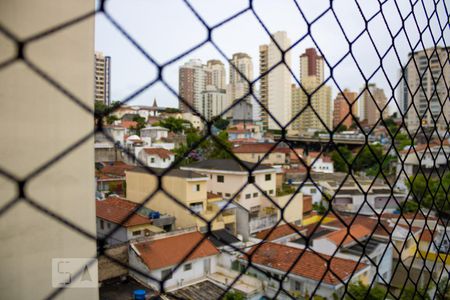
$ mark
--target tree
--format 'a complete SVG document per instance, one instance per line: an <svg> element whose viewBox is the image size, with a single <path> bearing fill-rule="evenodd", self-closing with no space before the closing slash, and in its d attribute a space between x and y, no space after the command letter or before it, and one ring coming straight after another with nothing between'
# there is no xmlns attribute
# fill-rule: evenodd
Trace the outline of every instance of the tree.
<svg viewBox="0 0 450 300"><path fill-rule="evenodd" d="M119 119L116 115L108 115L106 118L107 125L108 124L110 125L116 121L120 120Z"/></svg>
<svg viewBox="0 0 450 300"><path fill-rule="evenodd" d="M228 120L221 118L219 118L215 120L213 124L217 129L221 130L225 130L228 126L230 122Z"/></svg>
<svg viewBox="0 0 450 300"><path fill-rule="evenodd" d="M441 300L450 300L450 283L447 277L443 277L439 282L437 286L436 294L435 295L436 299Z"/></svg>
<svg viewBox="0 0 450 300"><path fill-rule="evenodd" d="M436 210L439 214L450 215L450 193L446 192L450 189L450 172L447 172L442 175L442 181L439 177L433 178L432 176L429 180L422 174L417 174L417 177L412 176L407 180L406 184L412 192L413 201L420 204L422 206L427 208Z"/></svg>
<svg viewBox="0 0 450 300"><path fill-rule="evenodd" d="M238 292L232 291L230 291L226 293L223 299L224 300L243 300L245 299L244 295Z"/></svg>
<svg viewBox="0 0 450 300"><path fill-rule="evenodd" d="M430 284L427 289L422 287L418 287L415 285L407 285L409 286L405 287L399 298L401 300L430 300L431 298L428 293L429 291L432 287Z"/></svg>
<svg viewBox="0 0 450 300"><path fill-rule="evenodd" d="M190 124L190 122L182 119L178 119L173 117L168 117L170 118L163 119L153 125L158 126L160 126L166 128L175 133L177 133L182 132L185 127L185 124Z"/></svg>
<svg viewBox="0 0 450 300"><path fill-rule="evenodd" d="M313 206L313 210L315 210L319 215L323 215L326 211L326 209L322 203L323 202L318 202L320 203L313 203L312 208Z"/></svg>
<svg viewBox="0 0 450 300"><path fill-rule="evenodd" d="M376 284L372 285L369 291L369 286L364 284L360 281L357 283L352 283L348 285L347 292L344 299L347 300L353 299L354 300L364 300L362 299L370 300L385 299L387 294L386 289L380 285Z"/></svg>
<svg viewBox="0 0 450 300"><path fill-rule="evenodd" d="M137 115L133 117L133 121L137 123L135 124L137 125L129 127L131 128L129 129L135 133L135 134L140 136L140 133L141 129L145 128L146 124L146 122L145 118L138 115Z"/></svg>
<svg viewBox="0 0 450 300"><path fill-rule="evenodd" d="M405 212L413 213L417 212L417 211L419 207L417 202L415 201L409 200L404 203L403 210Z"/></svg>
<svg viewBox="0 0 450 300"><path fill-rule="evenodd" d="M339 152L336 150L332 152L331 157L333 161L334 165L334 170L338 172L348 172L348 165L346 164L350 164L353 160L353 156L350 150L345 146L342 146L338 148Z"/></svg>
<svg viewBox="0 0 450 300"><path fill-rule="evenodd" d="M347 131L348 129L346 125L344 124L342 124L337 127L335 132L338 133L343 131Z"/></svg>

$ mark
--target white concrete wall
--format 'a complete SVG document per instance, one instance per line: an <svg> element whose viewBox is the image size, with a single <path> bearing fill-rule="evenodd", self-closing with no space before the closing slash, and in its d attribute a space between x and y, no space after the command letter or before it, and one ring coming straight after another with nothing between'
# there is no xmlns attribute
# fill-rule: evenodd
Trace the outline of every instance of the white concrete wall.
<svg viewBox="0 0 450 300"><path fill-rule="evenodd" d="M2 139L0 146L1 168L20 178L25 178L32 172L43 165L87 134L92 133L94 124L92 115L82 109L19 60L0 71L0 135ZM52 258L88 258L96 256L96 243L51 217L22 201L0 216L0 299L43 299L56 290L52 286ZM94 146L91 138L29 181L25 188L26 194L42 206L63 217L92 235L96 235L95 213ZM90 18L27 45L24 50L26 57L93 110L94 92L94 19ZM62 1L44 0L37 1L23 0L2 0L0 6L0 23L22 40L94 10L94 0L83 1L73 0ZM66 290L56 298L60 299L98 299L98 288L75 288ZM0 174L0 208L17 196L17 187L13 182ZM16 55L16 49L13 42L1 34L0 41L0 63ZM91 279L97 277L97 270L90 270Z"/></svg>

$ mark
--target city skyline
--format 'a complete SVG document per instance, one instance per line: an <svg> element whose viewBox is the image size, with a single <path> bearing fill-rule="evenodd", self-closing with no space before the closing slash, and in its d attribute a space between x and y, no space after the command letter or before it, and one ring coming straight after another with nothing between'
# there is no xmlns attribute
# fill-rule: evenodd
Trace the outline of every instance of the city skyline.
<svg viewBox="0 0 450 300"><path fill-rule="evenodd" d="M161 64L201 42L206 35L206 31L183 3L177 2L152 4L137 0L131 11L117 1L108 3L107 8L110 13L133 38ZM216 58L226 65L233 53L244 52L252 57L254 65L254 74L259 74L258 53L260 45L267 43L269 36L259 24L251 12L247 11L236 19L222 26L212 33L213 40L224 52L225 58L208 43L165 68L162 76L174 91L178 92L178 67L192 58L198 58L205 62ZM104 52L112 57L114 66L112 74L112 100L122 100L156 77L157 71L141 54L102 17L96 19L96 50ZM275 10L267 1L255 1L254 8L271 33L284 29L294 43L302 34L307 32L307 26L292 3L279 1ZM331 14L327 14L311 27L311 33L324 57L333 65L348 51L348 45ZM193 1L192 6L200 12L208 11L206 22L210 26L245 8L247 1L230 1L225 4L216 1L204 2ZM335 78L341 89L360 90L364 83L354 62L348 56L335 70ZM131 104L150 105L153 99L157 98L160 105L174 107L178 105L178 99L159 82L134 99ZM333 7L350 39L355 38L364 24L361 16L355 11L338 2ZM366 33L352 48L353 53L363 71L370 74L376 64L371 58L376 54ZM292 58L292 70L298 80L300 75L298 56L307 48L316 46L309 36L290 51ZM386 73L394 85L398 79L398 72L401 67L392 49L384 59ZM408 59L409 47L404 36L400 34L396 39L395 45L403 66ZM395 32L401 25L401 19L394 7L385 5L383 11ZM389 35L381 18L375 17L368 26L371 36ZM310 14L305 15L310 21L327 7L318 3L314 4L302 3ZM371 81L387 91L388 101L392 94L386 79L379 72ZM378 3L367 3L363 9L367 19L378 6ZM376 45L382 54L388 48L389 42ZM433 45L431 37L424 35L423 40L425 46ZM171 24L170 18L183 19L181 24ZM333 83L332 89L333 100L339 91ZM410 39L413 46L419 37L411 36ZM399 4L400 9L408 10L407 4ZM393 112L397 110L391 101L389 109ZM329 76L329 69L325 65L325 79ZM405 27L416 26L407 22ZM437 29L436 24L431 24L432 29ZM153 18L147 18L150 11ZM230 75L227 69L226 78Z"/></svg>

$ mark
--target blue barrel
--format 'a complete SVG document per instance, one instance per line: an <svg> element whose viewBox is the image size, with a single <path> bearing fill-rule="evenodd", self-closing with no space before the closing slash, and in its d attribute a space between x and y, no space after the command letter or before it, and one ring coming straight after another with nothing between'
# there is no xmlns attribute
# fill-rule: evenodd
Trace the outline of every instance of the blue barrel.
<svg viewBox="0 0 450 300"><path fill-rule="evenodd" d="M135 290L133 294L134 294L134 300L145 300L146 296L146 291L144 290Z"/></svg>

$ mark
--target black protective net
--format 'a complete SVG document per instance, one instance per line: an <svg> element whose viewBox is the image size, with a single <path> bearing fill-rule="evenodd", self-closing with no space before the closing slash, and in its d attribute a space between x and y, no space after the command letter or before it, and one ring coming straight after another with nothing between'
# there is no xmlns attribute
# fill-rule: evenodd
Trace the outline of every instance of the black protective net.
<svg viewBox="0 0 450 300"><path fill-rule="evenodd" d="M0 208L0 217L18 202L25 202L90 239L98 241L98 258L103 257L158 285L162 297L185 299L184 294L173 292L166 296L164 283L180 270L200 245L212 235L214 223L231 204L238 202L241 193L249 184L271 202L280 217L250 244L229 244L226 251L233 253L236 276L223 287L218 298L239 299L237 287L249 277L261 279L261 291L267 298L286 299L425 299L430 298L449 299L448 238L446 228L450 211L449 134L449 50L446 39L449 33L449 12L445 1L411 1L399 4L395 1L378 1L378 10L366 12L364 1L350 1L349 6L363 19L363 26L349 35L333 5L333 1L313 18L299 1L292 0L299 19L306 24L307 31L286 48L278 44L256 8L256 1L250 1L246 7L216 24L209 24L189 1L183 2L207 32L203 41L163 63L151 56L152 50L141 46L108 11L108 1L100 2L97 9L25 39L20 39L0 24L0 31L17 44L17 56L0 64L0 71L19 60L77 105L95 118L95 132L85 136L23 179L0 169L1 174L17 183L19 193L17 198ZM150 205L157 194L164 194L166 199L194 215L200 220L203 236L162 279L122 261L107 253L107 240L122 227L118 224L109 234L99 239L35 201L25 190L28 183L96 134L101 134L113 144L115 139L105 130L105 118L156 84L163 85L187 108L202 119L204 127L199 139L185 145L169 168L162 170L151 169L138 157L133 157L138 166L156 179L155 188L122 223L126 222L142 207ZM272 131L275 142L256 164L244 163L233 151L214 126L217 119L206 118L165 80L163 71L205 45L212 46L225 62L230 59L214 39L215 31L229 23L236 21L245 14L250 15L267 35L267 39L279 49L280 59L250 81L230 60L230 67L247 80L248 92L225 109L219 117L224 116L250 97L261 110L262 119L274 123L277 129ZM25 50L28 45L100 14L158 71L156 77L120 101L120 105L112 105L101 111L94 111L58 82L27 58ZM231 159L248 172L248 180L243 186L237 187L214 217L207 217L176 197L173 188L163 184L167 175L193 159L192 153L200 148L220 152L221 158ZM274 199L275 195L256 182L254 173L277 147L286 147L305 171L303 176L290 178L294 183L288 202L281 205ZM369 124L360 122L354 109L350 109L331 126L314 104L314 96L326 85L333 85L342 96L344 104L351 108L362 97L377 98L370 86L375 78L380 78L390 89L387 101L381 105L375 102L369 114L377 119ZM292 113L292 119L283 124L269 108L267 101L256 92L266 77L281 66L285 67L299 90L306 98L305 104ZM286 60L287 53L308 39L323 58L327 76L313 88L307 87ZM315 188L326 205L317 209L318 222L309 225L291 224L285 215L287 207L307 184ZM312 163L296 151L301 136L290 135L290 128L307 113L322 126L319 151ZM324 18L332 18L333 31L340 31L349 49L338 59L330 60L318 41L313 27ZM331 155L336 166L343 174L327 192L310 166L327 155ZM351 63L364 88L350 100L339 79L340 66L345 61ZM342 125L349 117L352 121L352 128L360 133L360 141L352 152L340 141ZM350 182L359 192L362 201L353 212L343 211L342 195ZM326 254L315 248L315 238L336 229L345 229L334 236L335 247ZM275 242L273 237L282 224L295 238L295 242L304 247L291 247ZM377 67L368 71L353 51L363 47L370 49ZM386 191L388 201L379 203L368 200L380 183ZM392 75L385 65L389 57L402 66L401 77ZM370 28L374 19L381 21L385 28L383 36L374 36ZM384 131L386 143L381 146L373 143L372 136L379 130ZM406 64L396 43L403 38L409 54ZM394 27L385 11L394 12L399 22ZM64 288L59 288L46 298L55 298L64 293ZM120 152L129 157L135 156L129 148L119 147ZM395 119L386 114L390 107L398 111ZM399 195L397 184L404 184L406 193ZM401 89L405 102L395 93ZM395 213L387 213L392 206L396 207ZM380 38L388 45L380 46ZM385 261L391 261L386 270ZM410 161L417 161L412 168ZM203 293L208 294L207 286Z"/></svg>

